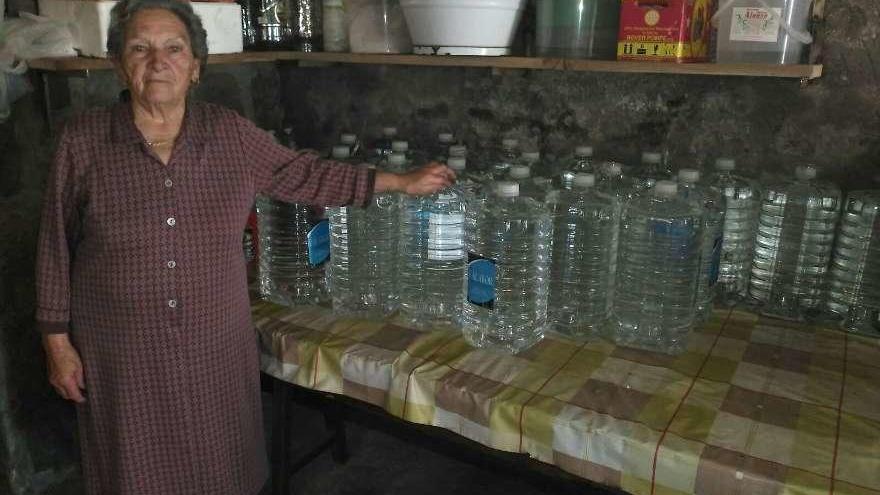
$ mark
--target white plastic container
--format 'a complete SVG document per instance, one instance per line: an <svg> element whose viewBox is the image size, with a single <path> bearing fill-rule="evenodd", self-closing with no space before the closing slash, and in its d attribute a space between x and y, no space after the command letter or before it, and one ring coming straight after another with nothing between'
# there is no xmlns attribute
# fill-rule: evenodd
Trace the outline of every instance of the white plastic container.
<svg viewBox="0 0 880 495"><path fill-rule="evenodd" d="M107 31L110 23L110 13L116 1L70 0L39 0L38 6L40 15L69 24L74 38L74 47L81 55L106 58ZM241 52L243 48L241 8L237 3L204 2L191 2L194 11L201 19L207 34L208 51L212 54Z"/></svg>
<svg viewBox="0 0 880 495"><path fill-rule="evenodd" d="M812 43L809 27L812 0L721 0L713 20L718 25L716 63L745 63L800 64L805 47Z"/></svg>
<svg viewBox="0 0 880 495"><path fill-rule="evenodd" d="M419 54L454 55L491 55L496 56L509 55L511 46L527 0L400 0L413 41L413 52Z"/></svg>
<svg viewBox="0 0 880 495"><path fill-rule="evenodd" d="M351 53L409 53L413 50L410 36L400 3L396 0L343 0L349 28L349 41Z"/></svg>

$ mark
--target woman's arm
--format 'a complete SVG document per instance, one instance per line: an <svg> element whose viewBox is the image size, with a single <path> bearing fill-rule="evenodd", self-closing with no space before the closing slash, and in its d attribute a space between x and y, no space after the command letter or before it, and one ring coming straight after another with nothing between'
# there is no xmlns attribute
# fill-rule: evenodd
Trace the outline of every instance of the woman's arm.
<svg viewBox="0 0 880 495"><path fill-rule="evenodd" d="M374 191L377 194L388 192L398 192L413 195L425 195L432 194L449 186L455 181L455 173L449 168L439 163L433 162L425 166L411 172L403 174L397 174L385 172L377 172L376 177Z"/></svg>

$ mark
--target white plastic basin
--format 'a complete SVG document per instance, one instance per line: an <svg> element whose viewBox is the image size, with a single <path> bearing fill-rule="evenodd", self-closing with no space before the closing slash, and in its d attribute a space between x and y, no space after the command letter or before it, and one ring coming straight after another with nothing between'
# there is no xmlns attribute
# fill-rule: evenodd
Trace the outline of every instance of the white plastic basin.
<svg viewBox="0 0 880 495"><path fill-rule="evenodd" d="M526 0L400 0L412 38L415 53L465 55L505 55L509 53Z"/></svg>

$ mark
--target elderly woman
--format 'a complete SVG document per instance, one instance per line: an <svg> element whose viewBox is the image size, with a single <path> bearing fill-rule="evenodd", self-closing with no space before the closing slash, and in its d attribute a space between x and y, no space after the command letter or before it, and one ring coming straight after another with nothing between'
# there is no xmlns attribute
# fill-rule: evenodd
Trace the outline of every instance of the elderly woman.
<svg viewBox="0 0 880 495"><path fill-rule="evenodd" d="M175 0L123 0L113 10L107 49L131 95L130 102L88 112L69 123L61 136L48 186L38 249L38 326L43 334L51 383L60 395L77 403L86 484L90 495L252 495L260 491L267 474L261 420L258 357L250 316L241 234L256 193L284 201L320 205L365 205L374 193L394 191L426 195L448 186L455 177L448 168L434 163L409 174L395 175L320 159L314 155L281 147L249 121L222 107L188 101L188 90L198 81L207 57L206 34L189 4Z"/></svg>

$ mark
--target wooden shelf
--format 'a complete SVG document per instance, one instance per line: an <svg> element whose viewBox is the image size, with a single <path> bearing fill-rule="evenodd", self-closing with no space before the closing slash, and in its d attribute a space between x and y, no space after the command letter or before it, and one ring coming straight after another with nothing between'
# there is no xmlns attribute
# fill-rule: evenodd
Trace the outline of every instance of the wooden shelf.
<svg viewBox="0 0 880 495"><path fill-rule="evenodd" d="M804 79L815 79L822 75L823 65L719 64L706 63L686 64L648 62L628 62L529 57L434 56L337 53L308 53L289 51L268 51L213 55L209 56L209 64L225 64L284 61L325 64L330 63L451 67L475 67L499 69L554 70L567 71L627 73L673 74L725 76L770 77ZM27 63L31 69L46 71L83 71L112 69L111 63L105 59L79 57L34 59Z"/></svg>

